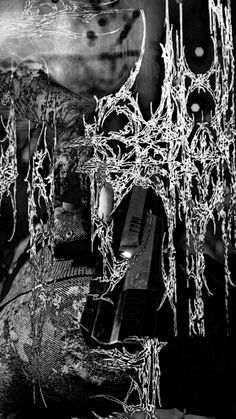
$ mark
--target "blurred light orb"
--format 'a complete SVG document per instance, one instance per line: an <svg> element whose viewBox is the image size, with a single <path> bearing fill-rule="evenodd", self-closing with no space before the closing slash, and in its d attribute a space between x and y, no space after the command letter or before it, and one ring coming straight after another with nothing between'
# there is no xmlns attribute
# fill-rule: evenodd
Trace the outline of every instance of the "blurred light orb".
<svg viewBox="0 0 236 419"><path fill-rule="evenodd" d="M194 113L198 113L200 110L200 105L197 103L193 103L191 106L191 111Z"/></svg>

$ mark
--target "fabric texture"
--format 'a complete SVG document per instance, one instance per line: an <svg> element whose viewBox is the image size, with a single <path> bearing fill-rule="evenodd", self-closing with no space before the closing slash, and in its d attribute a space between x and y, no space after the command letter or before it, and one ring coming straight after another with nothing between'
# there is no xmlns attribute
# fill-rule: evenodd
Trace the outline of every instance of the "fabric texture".
<svg viewBox="0 0 236 419"><path fill-rule="evenodd" d="M70 214L61 207L55 208L55 230L54 235L55 245L74 242L76 240L86 239L87 235L84 229L81 217L81 212L79 209L77 212ZM63 225L63 228L60 227Z"/></svg>
<svg viewBox="0 0 236 419"><path fill-rule="evenodd" d="M99 394L111 394L116 395L117 389L127 390L128 380L127 372L114 370L100 355L93 352L92 348L86 343L80 321L90 287L90 282L95 273L91 268L73 266L73 261L57 261L41 287L32 287L32 272L28 261L19 272L10 294L1 303L2 309L0 313L0 411L6 414L26 406L31 406L34 402L40 406L44 403L57 402L63 404L68 403L70 407L80 412L84 410L88 413L92 404L90 397ZM23 285L19 296L19 283ZM63 263L64 268L60 270Z"/></svg>

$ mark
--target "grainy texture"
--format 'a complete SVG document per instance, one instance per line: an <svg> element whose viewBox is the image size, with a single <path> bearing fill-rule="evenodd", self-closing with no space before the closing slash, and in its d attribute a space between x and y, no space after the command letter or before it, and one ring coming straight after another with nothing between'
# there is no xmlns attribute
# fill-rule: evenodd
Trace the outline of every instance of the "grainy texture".
<svg viewBox="0 0 236 419"><path fill-rule="evenodd" d="M2 302L3 307L0 314L0 411L8 413L33 404L33 395L35 390L36 405L41 406L43 396L49 405L52 401L59 403L70 403L71 408L76 408L79 412L87 409L88 413L92 403L89 396L103 393L117 395L118 388L123 393L126 386L121 390L120 384L128 384L127 372L114 370L100 355L93 353L91 347L86 343L80 324L81 316L85 303L93 270L89 268L73 267L73 261L64 262L67 267L67 276L64 270L64 278L59 277L61 261L55 263L53 277L49 274L47 279L46 292L48 296L46 303L38 306L33 318L31 310L32 298L32 280L28 262L19 272L16 281L20 279L22 286L21 295L12 292L11 301L7 299ZM56 284L51 282L57 280Z"/></svg>

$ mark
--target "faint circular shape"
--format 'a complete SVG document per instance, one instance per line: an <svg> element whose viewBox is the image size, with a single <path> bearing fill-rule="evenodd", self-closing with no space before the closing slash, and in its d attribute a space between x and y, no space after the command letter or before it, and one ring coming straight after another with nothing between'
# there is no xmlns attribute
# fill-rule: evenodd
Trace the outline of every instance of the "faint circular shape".
<svg viewBox="0 0 236 419"><path fill-rule="evenodd" d="M211 115L209 114L208 113L205 117L205 121L209 123L211 122Z"/></svg>
<svg viewBox="0 0 236 419"><path fill-rule="evenodd" d="M72 237L73 233L70 229L66 234L66 238L68 239Z"/></svg>
<svg viewBox="0 0 236 419"><path fill-rule="evenodd" d="M136 19L140 16L140 11L139 10L135 10L133 13L133 18Z"/></svg>
<svg viewBox="0 0 236 419"><path fill-rule="evenodd" d="M205 52L203 48L204 47L199 46L195 48L194 53L197 58L202 58L204 56Z"/></svg>
<svg viewBox="0 0 236 419"><path fill-rule="evenodd" d="M100 18L98 21L99 26L103 27L104 26L107 24L107 20L104 18Z"/></svg>
<svg viewBox="0 0 236 419"><path fill-rule="evenodd" d="M191 106L191 111L194 113L198 113L200 110L200 105L197 103L193 103Z"/></svg>

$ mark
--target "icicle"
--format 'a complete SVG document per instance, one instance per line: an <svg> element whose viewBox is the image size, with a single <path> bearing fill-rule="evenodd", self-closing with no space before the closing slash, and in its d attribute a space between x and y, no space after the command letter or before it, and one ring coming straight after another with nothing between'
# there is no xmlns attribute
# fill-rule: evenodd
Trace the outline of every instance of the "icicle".
<svg viewBox="0 0 236 419"><path fill-rule="evenodd" d="M17 149L16 128L14 98L11 98L10 102L10 106L8 120L5 126L3 120L1 116L1 122L5 130L6 134L2 141L0 143L0 209L1 207L1 203L4 195L10 196L12 206L13 214L13 228L11 236L9 242L13 237L15 232L16 224L17 207L16 206L16 180L18 175L17 166Z"/></svg>

